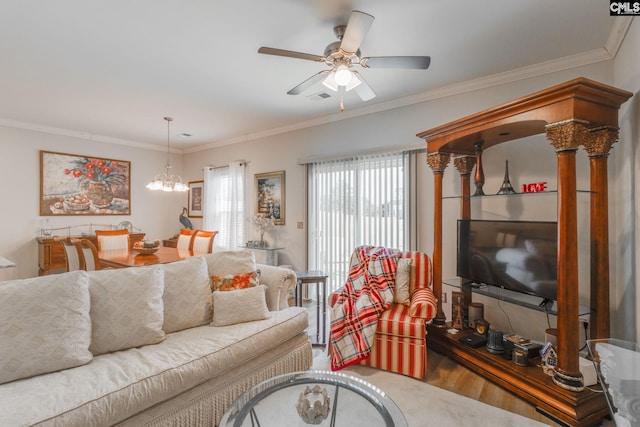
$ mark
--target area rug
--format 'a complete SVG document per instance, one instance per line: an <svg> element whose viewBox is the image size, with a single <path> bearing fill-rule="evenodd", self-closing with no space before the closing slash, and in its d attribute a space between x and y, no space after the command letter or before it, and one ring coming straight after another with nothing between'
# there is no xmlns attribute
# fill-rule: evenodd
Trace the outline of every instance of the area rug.
<svg viewBox="0 0 640 427"><path fill-rule="evenodd" d="M352 365L339 372L361 378L383 390L398 406L402 411L410 427L425 427L429 426L448 427L462 427L471 426L476 427L493 425L498 426L538 427L548 425L453 393L405 376L359 365ZM315 349L312 370L330 370L329 358L323 351Z"/></svg>

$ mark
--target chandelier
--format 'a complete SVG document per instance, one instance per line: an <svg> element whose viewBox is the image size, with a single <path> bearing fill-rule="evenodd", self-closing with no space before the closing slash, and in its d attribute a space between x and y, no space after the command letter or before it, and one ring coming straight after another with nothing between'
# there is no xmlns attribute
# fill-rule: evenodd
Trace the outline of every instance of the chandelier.
<svg viewBox="0 0 640 427"><path fill-rule="evenodd" d="M180 176L171 174L171 169L172 167L169 160L170 152L170 123L174 120L170 117L164 117L164 119L167 123L167 162L165 166L165 171L155 176L153 180L146 185L146 188L156 191L159 190L167 192L185 192L189 190L189 187L183 183Z"/></svg>

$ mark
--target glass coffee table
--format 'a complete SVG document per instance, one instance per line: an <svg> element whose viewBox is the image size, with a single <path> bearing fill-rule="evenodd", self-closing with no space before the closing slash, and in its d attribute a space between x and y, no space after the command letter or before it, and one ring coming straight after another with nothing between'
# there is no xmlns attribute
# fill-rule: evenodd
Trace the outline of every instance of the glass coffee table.
<svg viewBox="0 0 640 427"><path fill-rule="evenodd" d="M408 427L405 417L392 399L372 384L358 378L339 373L324 371L304 371L277 376L258 384L240 396L226 411L219 425L223 427L236 427L307 426L312 425L337 427L359 425L370 427Z"/></svg>

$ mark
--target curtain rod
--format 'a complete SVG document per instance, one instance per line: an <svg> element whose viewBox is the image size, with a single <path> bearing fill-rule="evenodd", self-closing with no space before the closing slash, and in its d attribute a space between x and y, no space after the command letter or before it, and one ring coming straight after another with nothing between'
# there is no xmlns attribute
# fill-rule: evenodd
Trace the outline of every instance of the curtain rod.
<svg viewBox="0 0 640 427"><path fill-rule="evenodd" d="M205 170L213 170L218 169L225 168L229 167L229 165L221 166L215 167L217 166L210 165L208 165L202 168L203 172ZM242 161L238 163L241 166L245 166L250 162L244 161Z"/></svg>
<svg viewBox="0 0 640 427"><path fill-rule="evenodd" d="M360 156L380 154L399 152L414 151L418 152L427 150L424 143L419 144L409 144L376 148L374 149L364 150L357 152L352 152L341 154L322 156L312 156L304 158L300 158L296 161L298 165L303 165L311 163L326 161L342 160Z"/></svg>

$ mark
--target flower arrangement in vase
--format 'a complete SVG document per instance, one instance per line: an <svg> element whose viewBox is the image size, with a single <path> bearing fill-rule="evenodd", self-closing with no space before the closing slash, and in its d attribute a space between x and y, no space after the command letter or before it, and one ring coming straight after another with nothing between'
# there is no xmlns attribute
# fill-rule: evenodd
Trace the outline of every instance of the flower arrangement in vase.
<svg viewBox="0 0 640 427"><path fill-rule="evenodd" d="M251 222L256 228L260 235L260 239L259 244L260 247L265 247L266 243L264 240L264 235L266 231L270 229L275 225L275 221L272 216L268 216L261 214L256 214L251 218Z"/></svg>

